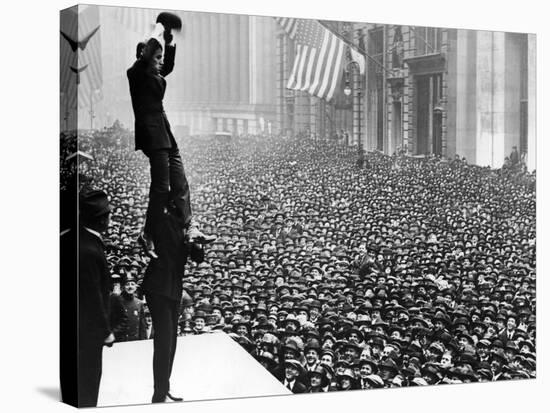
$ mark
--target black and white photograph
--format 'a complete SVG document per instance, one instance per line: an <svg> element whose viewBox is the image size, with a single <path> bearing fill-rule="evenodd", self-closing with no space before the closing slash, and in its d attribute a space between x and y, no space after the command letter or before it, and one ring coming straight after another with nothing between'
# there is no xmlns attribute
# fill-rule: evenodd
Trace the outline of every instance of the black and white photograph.
<svg viewBox="0 0 550 413"><path fill-rule="evenodd" d="M369 22L368 13L357 14L357 21L295 17L254 15L99 5L79 5L59 11L59 156L61 275L61 399L77 408L357 391L460 384L489 387L488 382L536 380L537 374L537 33L492 30L490 19L484 30L406 24Z"/></svg>

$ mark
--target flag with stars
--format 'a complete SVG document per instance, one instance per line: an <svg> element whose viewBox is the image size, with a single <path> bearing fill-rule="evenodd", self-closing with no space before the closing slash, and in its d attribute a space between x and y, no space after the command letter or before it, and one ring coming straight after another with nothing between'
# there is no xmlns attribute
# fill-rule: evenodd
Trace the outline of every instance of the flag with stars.
<svg viewBox="0 0 550 413"><path fill-rule="evenodd" d="M296 45L296 54L292 70L286 86L289 89L305 91L312 95L320 97L328 101L333 97L343 69L345 43L315 20L310 20L286 18L276 18L277 21Z"/></svg>

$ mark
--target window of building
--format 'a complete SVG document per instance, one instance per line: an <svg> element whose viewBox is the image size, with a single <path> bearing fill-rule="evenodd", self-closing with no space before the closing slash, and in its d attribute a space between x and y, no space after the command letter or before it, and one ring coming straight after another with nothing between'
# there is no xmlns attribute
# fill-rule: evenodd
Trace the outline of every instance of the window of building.
<svg viewBox="0 0 550 413"><path fill-rule="evenodd" d="M442 35L441 29L432 27L416 27L414 28L416 51L416 55L422 55L438 53L441 51Z"/></svg>

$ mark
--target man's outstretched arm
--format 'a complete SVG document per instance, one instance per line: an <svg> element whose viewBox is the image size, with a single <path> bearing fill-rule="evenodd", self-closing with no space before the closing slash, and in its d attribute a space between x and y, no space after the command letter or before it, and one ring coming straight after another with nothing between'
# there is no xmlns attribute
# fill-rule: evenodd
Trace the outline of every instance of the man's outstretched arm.
<svg viewBox="0 0 550 413"><path fill-rule="evenodd" d="M172 44L173 36L169 31L164 31L164 37L165 43L164 60L162 68L160 74L164 77L171 73L174 67L175 53L176 45Z"/></svg>

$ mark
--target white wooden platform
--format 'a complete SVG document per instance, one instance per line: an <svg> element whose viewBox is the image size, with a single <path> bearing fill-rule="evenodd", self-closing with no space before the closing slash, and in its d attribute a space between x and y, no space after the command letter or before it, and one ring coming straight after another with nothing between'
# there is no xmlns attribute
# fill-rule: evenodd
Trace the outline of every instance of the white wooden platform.
<svg viewBox="0 0 550 413"><path fill-rule="evenodd" d="M278 381L241 347L222 331L210 334L186 336L178 338L178 344L171 379L171 390L173 394L182 397L187 401L280 395L292 393ZM106 406L150 403L153 392L153 380L152 365L153 343L152 339L132 342L117 343L111 348L103 348L103 371L99 395L98 406Z"/></svg>

